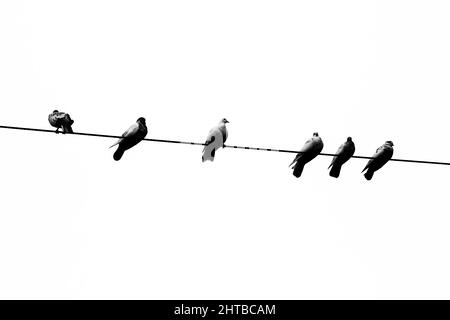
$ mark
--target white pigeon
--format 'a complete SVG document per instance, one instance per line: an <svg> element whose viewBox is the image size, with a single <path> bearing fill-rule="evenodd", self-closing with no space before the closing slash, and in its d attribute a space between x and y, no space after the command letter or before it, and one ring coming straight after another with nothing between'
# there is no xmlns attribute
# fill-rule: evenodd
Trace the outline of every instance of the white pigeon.
<svg viewBox="0 0 450 320"><path fill-rule="evenodd" d="M394 145L392 141L386 141L382 146L377 149L375 154L373 155L372 159L370 159L365 167L362 172L367 171L364 175L367 180L371 180L375 171L376 171L383 167L392 157L394 152L393 147Z"/></svg>
<svg viewBox="0 0 450 320"><path fill-rule="evenodd" d="M225 124L230 122L227 119L223 118L218 125L211 129L208 135L206 140L204 150L203 148L202 162L209 160L214 162L215 153L219 148L223 147L226 140L228 136L228 132Z"/></svg>
<svg viewBox="0 0 450 320"><path fill-rule="evenodd" d="M323 148L323 143L317 132L314 133L312 138L307 141L306 142L291 164L289 165L293 167L293 175L298 178L301 176L304 167L306 163L307 163L313 159L318 155L319 155Z"/></svg>
<svg viewBox="0 0 450 320"><path fill-rule="evenodd" d="M119 145L113 156L116 161L120 160L126 150L130 149L144 139L148 132L145 118L141 117L127 130L123 133L121 138L117 142L113 144L110 148L114 147L115 145Z"/></svg>

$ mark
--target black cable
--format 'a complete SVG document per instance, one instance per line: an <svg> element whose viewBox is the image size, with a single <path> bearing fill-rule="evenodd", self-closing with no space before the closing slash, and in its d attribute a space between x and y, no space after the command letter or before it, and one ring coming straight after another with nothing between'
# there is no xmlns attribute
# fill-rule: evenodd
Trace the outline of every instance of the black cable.
<svg viewBox="0 0 450 320"><path fill-rule="evenodd" d="M224 145L224 148L229 148L251 150L274 152L299 154L300 151L277 149L269 148L251 147L231 145ZM158 139L151 139L147 138L143 140L145 141L165 143L183 144L205 146L205 143L192 142L180 141L176 140ZM394 158L389 160L392 161L412 163L428 164L441 165L450 165L450 162L426 161L422 160L402 159L396 159ZM11 126L6 126L0 125L0 128L7 129L30 131L42 132L55 133L55 130L43 129L21 127ZM122 136L109 135L101 134L89 133L76 132L72 133L65 133L71 135L92 136L96 137L111 138L122 138ZM373 157L361 156L352 156L352 158L363 159L373 159ZM321 153L318 155L325 156L330 156L334 158L335 154L325 153Z"/></svg>

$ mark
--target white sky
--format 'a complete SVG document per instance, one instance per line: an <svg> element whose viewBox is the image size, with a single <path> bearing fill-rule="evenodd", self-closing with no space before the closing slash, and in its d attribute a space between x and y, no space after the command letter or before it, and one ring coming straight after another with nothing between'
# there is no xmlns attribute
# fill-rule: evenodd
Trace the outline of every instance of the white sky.
<svg viewBox="0 0 450 320"><path fill-rule="evenodd" d="M230 149L218 150L215 163L201 163L201 147L143 142L125 154L120 163L112 160L111 139L56 135L0 129L1 156L0 161L0 298L131 298L160 299L234 298L238 299L369 298L450 298L450 221L447 190L449 167L390 162L368 183L360 172L367 161L354 159L344 166L339 180L328 176L329 157L319 157L305 167L302 177L296 180L288 166L295 155ZM225 116L230 122L228 144L297 149L317 130L324 141L324 152L333 152L351 135L356 143L356 154L370 156L385 140L393 140L396 158L450 161L450 150L447 146L450 73L450 5L449 1L231 1L11 1L0 1L0 124L48 128L47 116L55 107L72 115L75 131L120 134L140 116L146 116L150 137L203 142L210 128Z"/></svg>

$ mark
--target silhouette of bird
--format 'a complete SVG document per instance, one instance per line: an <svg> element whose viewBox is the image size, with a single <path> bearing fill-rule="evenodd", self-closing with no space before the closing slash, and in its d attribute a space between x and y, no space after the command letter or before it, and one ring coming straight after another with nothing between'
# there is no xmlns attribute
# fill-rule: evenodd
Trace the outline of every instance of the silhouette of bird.
<svg viewBox="0 0 450 320"><path fill-rule="evenodd" d="M393 147L394 145L392 141L386 141L382 146L377 149L375 154L373 155L372 159L370 159L365 167L362 172L367 171L364 175L367 180L371 180L375 171L379 170L381 168L392 158L393 154Z"/></svg>
<svg viewBox="0 0 450 320"><path fill-rule="evenodd" d="M69 114L62 112L57 111L59 110L55 110L48 116L48 120L51 126L57 128L56 133L59 133L59 129L61 128L63 134L68 133L73 133L72 126L74 122L71 118Z"/></svg>
<svg viewBox="0 0 450 320"><path fill-rule="evenodd" d="M148 132L145 118L140 117L129 129L122 134L122 138L120 138L117 142L113 144L110 148L115 147L113 146L118 145L118 147L113 156L114 160L118 161L121 159L125 151L131 148L137 144L144 139Z"/></svg>
<svg viewBox="0 0 450 320"><path fill-rule="evenodd" d="M312 138L307 141L306 142L289 167L293 166L293 175L298 178L301 176L304 166L318 155L319 155L323 148L323 143L317 132L314 133Z"/></svg>
<svg viewBox="0 0 450 320"><path fill-rule="evenodd" d="M337 178L339 177L342 165L346 162L352 157L355 152L355 147L354 142L353 142L351 137L348 137L346 142L341 145L337 151L328 169L331 167L330 173L329 173L331 177Z"/></svg>
<svg viewBox="0 0 450 320"><path fill-rule="evenodd" d="M214 161L216 149L217 150L225 145L224 144L228 136L228 132L225 124L230 122L227 119L223 118L218 125L211 129L208 135L205 143L205 147L203 149L202 162L208 161L206 160Z"/></svg>

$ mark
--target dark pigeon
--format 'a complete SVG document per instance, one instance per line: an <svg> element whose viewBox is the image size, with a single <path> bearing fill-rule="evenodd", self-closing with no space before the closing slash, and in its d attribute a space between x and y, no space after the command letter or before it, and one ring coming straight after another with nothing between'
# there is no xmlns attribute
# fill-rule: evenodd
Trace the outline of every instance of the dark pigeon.
<svg viewBox="0 0 450 320"><path fill-rule="evenodd" d="M122 138L120 138L117 142L113 144L110 148L118 144L118 147L113 156L114 160L118 161L121 159L125 151L131 148L137 144L144 139L148 132L145 118L140 117L129 129L122 134Z"/></svg>
<svg viewBox="0 0 450 320"><path fill-rule="evenodd" d="M59 110L54 110L48 117L49 122L53 127L57 128L56 133L59 133L59 129L62 129L62 134L69 133L73 133L73 131L72 126L74 122L71 118L69 114L62 112L57 111Z"/></svg>
<svg viewBox="0 0 450 320"><path fill-rule="evenodd" d="M392 141L386 141L382 146L377 149L375 154L373 155L372 159L370 159L365 167L362 172L367 171L364 175L367 180L371 180L375 171L379 170L381 168L392 158L393 154L393 147L394 145Z"/></svg>
<svg viewBox="0 0 450 320"><path fill-rule="evenodd" d="M351 137L348 137L346 142L340 146L335 155L329 167L327 168L331 168L330 173L329 173L331 177L337 178L339 177L342 165L345 163L354 155L355 151L355 146L353 142Z"/></svg>
<svg viewBox="0 0 450 320"><path fill-rule="evenodd" d="M322 140L319 136L318 133L314 133L312 138L308 140L290 165L290 167L293 166L293 175L298 178L301 176L304 166L318 155L319 155L323 148L323 144Z"/></svg>

